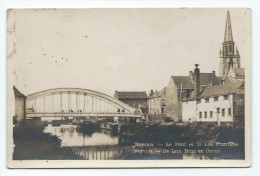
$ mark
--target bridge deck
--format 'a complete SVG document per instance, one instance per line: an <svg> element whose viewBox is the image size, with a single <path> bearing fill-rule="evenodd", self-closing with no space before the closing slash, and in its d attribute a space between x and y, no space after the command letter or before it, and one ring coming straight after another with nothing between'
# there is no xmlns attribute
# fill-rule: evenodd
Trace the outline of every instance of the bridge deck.
<svg viewBox="0 0 260 176"><path fill-rule="evenodd" d="M26 116L26 118L30 118L47 117L141 117L141 115L136 115L129 113L27 113Z"/></svg>

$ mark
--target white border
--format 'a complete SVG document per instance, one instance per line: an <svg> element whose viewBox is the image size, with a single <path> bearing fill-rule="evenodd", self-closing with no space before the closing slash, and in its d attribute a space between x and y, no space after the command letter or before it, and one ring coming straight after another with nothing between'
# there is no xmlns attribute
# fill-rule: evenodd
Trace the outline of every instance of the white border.
<svg viewBox="0 0 260 176"><path fill-rule="evenodd" d="M170 175L174 174L189 175L201 175L199 176L208 175L239 175L260 175L259 150L260 149L259 142L259 120L258 115L260 114L257 102L260 98L259 93L260 88L259 75L260 77L259 49L260 44L259 39L259 1L256 0L252 1L239 1L235 0L229 1L170 1L136 1L100 1L66 0L48 1L38 0L22 1L24 0L14 1L10 0L6 1L5 0L0 2L1 18L0 20L1 24L1 43L0 82L0 131L0 175L26 175L30 174L35 175L59 174L65 176L74 174L81 175L91 174L92 175L122 175L123 172L126 175ZM72 169L73 170L65 169L53 170L47 169L44 170L40 169L35 170L23 169L16 169L14 170L6 168L6 124L7 126L6 117L6 60L5 62L6 54L6 40L5 42L6 34L6 9L11 8L91 8L93 7L129 7L152 7L156 8L163 7L240 7L247 7L252 9L253 25L252 37L253 43L252 75L253 75L252 81L253 107L253 124L252 122L253 133L252 140L253 144L252 167L248 168L223 168L213 169L206 168L194 169L190 168L176 169L164 169L115 169L90 169L86 170Z"/></svg>

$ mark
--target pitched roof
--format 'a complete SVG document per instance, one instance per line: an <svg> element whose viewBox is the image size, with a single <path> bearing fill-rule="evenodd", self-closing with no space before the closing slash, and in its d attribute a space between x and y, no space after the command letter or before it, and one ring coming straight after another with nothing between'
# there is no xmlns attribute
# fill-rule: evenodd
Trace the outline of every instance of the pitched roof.
<svg viewBox="0 0 260 176"><path fill-rule="evenodd" d="M190 76L172 76L172 78L177 87L177 88L181 88L181 85L183 89L194 89L194 82L191 78ZM206 85L218 85L220 84L220 80L216 76L214 73L200 73L200 84L201 86Z"/></svg>
<svg viewBox="0 0 260 176"><path fill-rule="evenodd" d="M165 97L166 93L166 91L167 87L164 87L163 89L157 92L155 92L151 95L148 97L151 98L164 97Z"/></svg>
<svg viewBox="0 0 260 176"><path fill-rule="evenodd" d="M205 87L201 89L200 96L201 98L206 97L210 97L215 96L228 94L241 92L239 91L244 88L244 81L236 81L238 82L233 82L227 83L223 85L217 85L210 87ZM195 97L195 93L193 92L190 97L189 99L194 99Z"/></svg>
<svg viewBox="0 0 260 176"><path fill-rule="evenodd" d="M236 93L238 92L240 88L244 87L244 81L237 81L239 82L234 82L222 85L213 86L208 88L205 88L203 92L201 93L201 97L207 97L217 95L222 95L227 94Z"/></svg>
<svg viewBox="0 0 260 176"><path fill-rule="evenodd" d="M16 97L21 97L26 98L26 96L19 91L15 86L13 86L14 94Z"/></svg>
<svg viewBox="0 0 260 176"><path fill-rule="evenodd" d="M139 91L141 92L135 91L128 91L130 92L126 91L116 91L114 97L119 99L124 98L147 98L147 95L145 91Z"/></svg>
<svg viewBox="0 0 260 176"><path fill-rule="evenodd" d="M220 84L220 80L216 76L214 73L200 73L200 81L201 83L199 84L204 85L212 85L210 84L214 85L218 85Z"/></svg>
<svg viewBox="0 0 260 176"><path fill-rule="evenodd" d="M170 77L172 78L174 82L177 87L177 88L181 88L182 87L184 89L194 89L194 86L192 82L191 83L191 78L188 76L174 76Z"/></svg>

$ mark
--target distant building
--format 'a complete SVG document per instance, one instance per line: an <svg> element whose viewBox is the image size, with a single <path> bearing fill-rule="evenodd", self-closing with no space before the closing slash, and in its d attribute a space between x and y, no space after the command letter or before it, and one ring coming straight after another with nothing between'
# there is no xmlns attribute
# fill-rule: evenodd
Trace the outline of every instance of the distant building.
<svg viewBox="0 0 260 176"><path fill-rule="evenodd" d="M142 110L142 113L147 113L148 109L147 104L148 96L147 98L147 93L144 91L125 91L115 91L114 98L115 98L125 103L134 108Z"/></svg>
<svg viewBox="0 0 260 176"><path fill-rule="evenodd" d="M222 79L222 80L226 82L243 81L245 77L244 70L241 66L240 55L238 50L235 46L235 42L233 40L232 28L230 15L229 10L227 13L225 31L224 37L224 41L222 44L222 49L220 49L219 57L220 59L219 71L219 75Z"/></svg>
<svg viewBox="0 0 260 176"><path fill-rule="evenodd" d="M164 88L160 91L159 92L155 91L155 93L152 89L151 91L148 98L148 114L166 114L166 87Z"/></svg>
<svg viewBox="0 0 260 176"><path fill-rule="evenodd" d="M21 121L25 119L26 113L26 96L19 91L16 87L13 87L13 89L15 97L15 118L17 121Z"/></svg>
<svg viewBox="0 0 260 176"><path fill-rule="evenodd" d="M215 70L211 73L199 73L198 71L199 76L199 80L196 80L196 70L195 68L194 73L191 71L189 72L189 76L171 76L170 79L166 92L166 117L170 117L176 121L181 120L182 118L182 100L184 100L190 97L192 93L192 92L197 91L201 88L204 87L209 87L220 84L220 80L215 74ZM196 84L195 86L196 81L200 81L200 85L196 88Z"/></svg>
<svg viewBox="0 0 260 176"><path fill-rule="evenodd" d="M236 82L226 83L223 85L219 85L208 87L203 88L197 96L193 93L190 98L182 102L182 122L214 122L218 124L223 123L234 123L240 125L244 125L244 111L245 105L244 100L244 81L239 81L241 82Z"/></svg>

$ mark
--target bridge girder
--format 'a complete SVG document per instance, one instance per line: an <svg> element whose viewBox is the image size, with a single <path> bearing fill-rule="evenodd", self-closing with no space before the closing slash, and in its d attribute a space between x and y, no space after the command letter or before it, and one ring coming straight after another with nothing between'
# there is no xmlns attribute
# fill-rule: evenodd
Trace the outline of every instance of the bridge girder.
<svg viewBox="0 0 260 176"><path fill-rule="evenodd" d="M108 103L113 106L122 109L124 109L125 113L109 113L103 112L100 113L86 112L66 113L62 112L48 113L42 112L44 113L27 113L26 117L33 117L38 116L49 117L52 115L53 117L57 116L56 117L61 115L62 117L67 116L78 116L84 114L84 116L94 116L94 114L98 116L104 115L104 114L108 116L112 115L112 114L116 116L127 116L125 115L132 116L139 116L141 115L141 111L130 106L114 98L103 93L87 89L77 88L57 88L55 89L51 89L38 92L31 94L27 96L26 101L27 103L35 100L43 98L49 96L59 95L68 94L75 94L87 96L95 98L103 101ZM45 100L44 98L44 102L45 104Z"/></svg>

